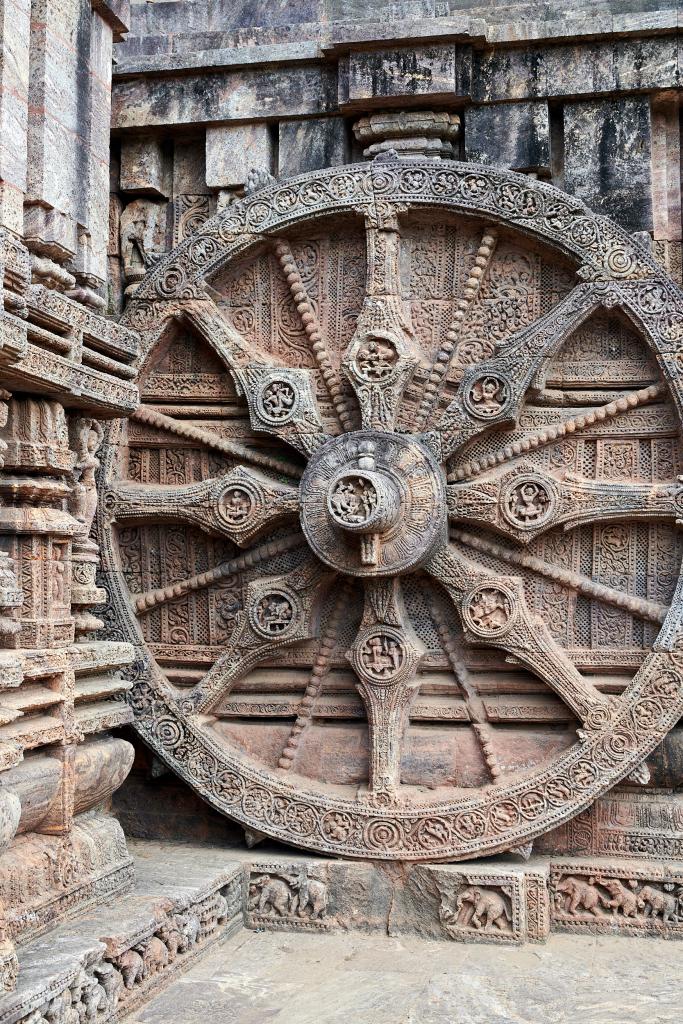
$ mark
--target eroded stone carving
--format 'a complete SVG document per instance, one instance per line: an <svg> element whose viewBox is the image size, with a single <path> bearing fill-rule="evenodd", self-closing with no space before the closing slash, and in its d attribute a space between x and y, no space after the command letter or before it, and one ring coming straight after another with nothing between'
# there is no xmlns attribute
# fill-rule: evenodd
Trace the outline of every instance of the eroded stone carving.
<svg viewBox="0 0 683 1024"><path fill-rule="evenodd" d="M74 1024L78 1022L110 1021L137 1008L175 973L184 969L242 922L241 880L238 869L223 874L222 884L187 901L170 900L164 909L158 908L147 920L135 921L133 927L106 934L68 971L58 972L50 987L33 986L16 1005L6 1005L3 1009L21 1024L34 1024L45 1021L49 1024Z"/></svg>
<svg viewBox="0 0 683 1024"><path fill-rule="evenodd" d="M131 721L130 710L117 698L126 686L118 671L133 660L130 644L95 639L89 634L103 624L91 611L107 596L95 581L99 565L98 545L89 536L97 505L96 473L103 432L99 417L129 411L138 399L130 363L137 351L137 337L65 295L30 281L23 246L0 235L3 251L2 378L8 389L0 393L0 704L0 980L6 991L15 985L17 966L11 944L55 925L63 915L122 892L132 884L132 865L117 821L97 809L123 781L132 764L132 746L106 736L107 730ZM95 1019L111 993L90 973L78 990L83 1019ZM44 1011L47 1019L62 1020L59 1000ZM63 276L38 273L37 278L64 288ZM92 293L83 298L96 309L103 301Z"/></svg>
<svg viewBox="0 0 683 1024"><path fill-rule="evenodd" d="M503 932L511 931L512 916L509 898L502 889L498 890L490 888L478 887L467 887L458 894L455 903L455 920L458 926L464 928L471 927L477 930L489 930L496 928Z"/></svg>
<svg viewBox="0 0 683 1024"><path fill-rule="evenodd" d="M633 863L628 867L598 862L592 865L554 865L551 871L551 891L554 921L560 929L601 931L615 929L628 934L656 934L683 935L683 877L674 869L660 868L652 878L644 866Z"/></svg>
<svg viewBox="0 0 683 1024"><path fill-rule="evenodd" d="M246 910L249 927L286 928L290 930L304 930L324 928L334 923L328 911L328 887L319 867L312 870L302 864L297 872L296 865L263 864L251 866L247 883Z"/></svg>

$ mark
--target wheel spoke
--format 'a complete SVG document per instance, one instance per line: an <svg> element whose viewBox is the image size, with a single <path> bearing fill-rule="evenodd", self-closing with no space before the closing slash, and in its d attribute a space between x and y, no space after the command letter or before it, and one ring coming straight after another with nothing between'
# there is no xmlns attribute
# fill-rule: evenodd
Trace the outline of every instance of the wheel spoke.
<svg viewBox="0 0 683 1024"><path fill-rule="evenodd" d="M295 722L291 729L278 763L280 768L287 770L291 768L306 730L310 724L314 705L320 694L323 682L329 670L331 658L338 640L340 622L344 611L348 606L351 587L348 580L341 588L339 595L327 622L311 672L304 696L301 702Z"/></svg>
<svg viewBox="0 0 683 1024"><path fill-rule="evenodd" d="M491 779L495 781L502 773L494 747L491 729L484 702L476 691L470 680L460 647L449 628L438 602L432 598L430 605L430 611L445 653L448 658L454 675L463 695L469 718L478 741Z"/></svg>
<svg viewBox="0 0 683 1024"><path fill-rule="evenodd" d="M596 582L592 578L561 567L521 551L507 548L459 530L451 529L451 538L475 550L503 561L507 563L533 572L582 595L622 609L639 618L656 623L663 623L668 611L667 605L631 595Z"/></svg>
<svg viewBox="0 0 683 1024"><path fill-rule="evenodd" d="M195 441L206 447L245 462L266 468L293 478L302 476L302 470L292 463L259 452L230 440L224 439L211 431L180 421L142 405L132 414L131 418L160 430L166 431L184 439Z"/></svg>
<svg viewBox="0 0 683 1024"><path fill-rule="evenodd" d="M540 618L532 614L526 603L521 578L497 575L471 562L450 546L432 558L425 568L428 573L443 586L451 598L461 617L466 641L474 644L499 648L530 669L552 688L584 725L599 720L602 725L607 711L607 699L580 674Z"/></svg>
<svg viewBox="0 0 683 1024"><path fill-rule="evenodd" d="M399 270L400 238L396 209L389 204L377 201L366 214L366 241L367 263L366 293L355 331L343 363L343 369L355 392L360 406L363 429L392 430L404 391L419 361L415 353L413 329L401 295Z"/></svg>
<svg viewBox="0 0 683 1024"><path fill-rule="evenodd" d="M680 483L640 484L616 480L589 480L565 474L562 478L555 477L531 463L521 463L513 469L485 474L475 482L452 483L447 486L447 500L449 519L463 523L484 525L521 543L527 543L551 529L562 525L566 530L579 526L608 521L641 520L647 521L666 520L673 522L680 513L683 490Z"/></svg>
<svg viewBox="0 0 683 1024"><path fill-rule="evenodd" d="M313 305L308 295L293 253L288 241L280 237L275 243L274 251L287 282L313 353L339 421L343 428L347 430L353 429L353 422L338 374L332 364Z"/></svg>
<svg viewBox="0 0 683 1024"><path fill-rule="evenodd" d="M442 388L448 376L468 314L479 292L482 283L491 264L497 243L497 231L492 225L485 229L462 295L458 302L454 319L433 361L416 418L416 430L423 430L437 405Z"/></svg>
<svg viewBox="0 0 683 1024"><path fill-rule="evenodd" d="M309 455L324 443L327 437L316 402L311 371L285 367L250 347L242 336L226 320L212 300L207 299L189 304L185 309L186 318L211 346L229 369L239 390L247 398L252 429L275 435L305 455Z"/></svg>
<svg viewBox="0 0 683 1024"><path fill-rule="evenodd" d="M664 385L651 385L604 405L571 418L521 440L505 446L498 452L490 456L479 459L472 459L448 473L448 482L454 482L471 478L482 474L492 468L514 460L526 453L555 443L568 435L577 434L599 422L605 422L630 410L662 397L667 393Z"/></svg>
<svg viewBox="0 0 683 1024"><path fill-rule="evenodd" d="M139 615L147 613L188 593L197 591L212 585L229 576L255 568L262 563L292 550L305 544L305 538L298 532L287 537L264 543L255 548L219 565L208 571L191 576L168 585L141 593L131 595L134 611Z"/></svg>
<svg viewBox="0 0 683 1024"><path fill-rule="evenodd" d="M297 488L271 481L263 474L238 466L221 476L193 484L173 486L156 484L118 484L105 489L102 499L108 522L141 522L150 515L159 520L184 522L213 534L225 536L241 547L248 545L267 527L271 527L283 519L298 515L298 493Z"/></svg>
<svg viewBox="0 0 683 1024"><path fill-rule="evenodd" d="M275 656L279 649L309 640L317 635L320 600L332 574L323 568L317 560L309 557L302 565L285 575L254 580L247 584L244 591L243 607L238 614L234 632L225 651L185 700L186 710L191 713L206 713L228 694L234 684L259 662Z"/></svg>
<svg viewBox="0 0 683 1024"><path fill-rule="evenodd" d="M369 760L369 790L372 799L381 804L395 802L400 783L400 766L403 740L410 705L419 687L416 677L425 649L412 630L404 607L398 579L366 581L364 610L360 630L347 656L358 677L357 688L365 706L368 723L370 751Z"/></svg>
<svg viewBox="0 0 683 1024"><path fill-rule="evenodd" d="M446 461L454 452L483 432L515 421L519 408L534 377L542 364L599 306L599 299L592 284L581 284L544 317L517 332L496 355L476 365L465 374L456 396L446 408L437 427L441 440L443 457Z"/></svg>

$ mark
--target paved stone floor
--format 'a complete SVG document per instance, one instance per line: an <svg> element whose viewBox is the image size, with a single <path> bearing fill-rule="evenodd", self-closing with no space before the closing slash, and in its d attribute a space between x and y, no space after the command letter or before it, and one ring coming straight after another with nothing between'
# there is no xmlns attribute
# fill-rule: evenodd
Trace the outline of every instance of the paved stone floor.
<svg viewBox="0 0 683 1024"><path fill-rule="evenodd" d="M683 1017L683 944L644 939L552 937L547 945L517 949L370 936L257 933L241 931L134 1015L135 1024L340 1024L579 1024L679 1024Z"/></svg>

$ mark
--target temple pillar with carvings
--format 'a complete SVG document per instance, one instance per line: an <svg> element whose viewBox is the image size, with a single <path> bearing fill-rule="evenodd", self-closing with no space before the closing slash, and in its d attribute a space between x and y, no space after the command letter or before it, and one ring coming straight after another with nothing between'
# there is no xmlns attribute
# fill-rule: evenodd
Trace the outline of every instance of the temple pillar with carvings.
<svg viewBox="0 0 683 1024"><path fill-rule="evenodd" d="M100 550L89 534L97 505L96 476L103 418L128 415L137 404L137 388L132 382L138 340L134 333L106 319L80 300L36 280L35 261L18 235L4 230L0 236L0 381L0 745L0 988L13 989L21 944L59 922L66 913L126 890L132 884L132 864L120 825L109 811L110 796L125 778L132 764L133 747L109 731L131 721L131 711L120 699L129 685L122 674L134 656L131 644L97 637L102 621L94 612L106 593L96 582Z"/></svg>

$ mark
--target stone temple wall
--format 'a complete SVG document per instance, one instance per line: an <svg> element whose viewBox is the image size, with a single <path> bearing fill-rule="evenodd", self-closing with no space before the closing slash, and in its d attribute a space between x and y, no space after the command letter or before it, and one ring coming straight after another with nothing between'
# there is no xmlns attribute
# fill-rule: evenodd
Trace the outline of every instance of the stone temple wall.
<svg viewBox="0 0 683 1024"><path fill-rule="evenodd" d="M122 218L122 242L117 228L110 238L111 254L121 258L126 285L140 273L131 232L142 234L148 260L166 252L243 188L249 169L258 166L282 177L350 161L372 146L372 139L352 130L360 116L379 112L441 110L456 115L459 128L448 141L455 158L534 174L584 201L592 210L615 218L628 232L648 232L656 254L681 282L680 13L675 3L656 0L562 3L403 2L362 4L326 1L276 5L185 0L179 3L132 3L130 32L116 48L111 126L121 154L113 169L112 223ZM112 307L120 311L122 287L115 283L112 269Z"/></svg>
<svg viewBox="0 0 683 1024"><path fill-rule="evenodd" d="M251 844L268 834L327 853L352 840L356 810L316 808L251 784L259 757L296 794L295 777L359 789L364 853L392 861L392 848L417 861L483 834L482 819L434 814L408 827L390 811L400 784L420 793L455 783L486 788L503 780L519 752L528 769L567 750L583 713L597 745L610 715L602 698L620 698L665 621L661 658L671 660L669 683L637 704L639 719L569 780L499 803L488 821L502 831L563 801L573 782L590 788L601 771L626 781L595 800L574 795L558 826L535 830L536 854L561 860L540 885L563 927L590 930L593 917L609 906L625 931L680 934L682 917L681 729L671 719L681 692L675 521L680 512L681 11L663 1L486 3L461 1L240 3L234 0L6 0L0 12L0 964L8 993L17 983L16 951L74 913L121 894L133 881L126 841L109 802L132 768L133 746L113 732L136 722L156 756L149 776L161 776L164 761L220 811L233 806ZM242 627L253 594L258 652L296 620L286 592L275 601L246 571L267 562L269 578L292 571L306 615L323 585L287 558L296 545L281 531L252 554L245 524L259 497L267 510L295 510L296 471L336 416L350 423L353 385L364 402L363 375L349 361L344 383L319 331L324 312L330 346L349 342L371 317L361 310L365 249L388 346L363 354L399 362L405 384L415 338L424 343L415 379L435 402L406 385L407 407L425 429L437 404L456 400L475 358L458 366L459 353L492 357L467 329L484 325L498 343L546 316L549 327L596 318L564 360L533 381L535 405L499 456L475 448L449 471L449 508L474 508L470 479L550 441L589 429L584 447L530 469L534 495L483 521L503 534L504 542L471 540L492 574L511 558L539 620L551 625L531 664L520 644L492 663L480 642L489 617L481 604L471 650L451 641L451 607L420 612L425 642L408 628L396 590L367 603L362 628L381 631L366 651L360 643L353 655L361 686L352 682L342 642L345 615L363 605L343 587L317 649L313 628L298 635L306 655L286 650L233 692L217 712L200 681L198 698L185 697ZM52 1005L42 983L28 1002L4 1004L2 1020L104 1020L114 1016L121 986L149 985L160 964L191 952L233 918L238 883L203 880L196 914L183 894L185 944L154 914L110 943L110 961L63 983L66 1004ZM451 937L479 938L477 886L532 917L534 869L445 871L448 886L429 889L433 912ZM321 879L286 883L286 914L276 908L283 878L256 864L242 894L253 927L317 921ZM317 210L333 169L355 162L361 169L336 183L338 203L321 246L337 253L325 265L296 235L261 239L258 226L306 203ZM570 549L551 545L529 557L518 549L520 509L561 526L575 504L588 509L582 528L593 540ZM411 705L412 731L401 780L399 725L378 696L383 675L419 661L425 690ZM423 223L410 212L443 160L462 161L448 185L461 238L455 258L435 217ZM126 821L146 837L166 836L179 796L171 786L167 807L149 779L125 790ZM369 168L417 167L410 201L351 203ZM261 332L282 321L276 364L249 362L250 375L238 376L250 356L209 303L220 300L251 341L261 341L250 317L257 310ZM198 274L182 288L186 267L208 266L213 252L264 244L242 279ZM244 773L217 769L216 742L188 736L186 706L205 729L217 721L227 748L234 740L246 751ZM567 705L532 676L551 665L601 706ZM296 466L263 443L264 429L279 440L289 401L310 399L302 422L284 434ZM618 482L632 533L601 534L599 520ZM367 720L392 741L376 744L371 795L364 794ZM666 734L642 766L623 744ZM587 286L575 308L566 303L571 271L581 264ZM175 528L143 545L136 530L144 517ZM308 192L277 193L275 182L309 172ZM317 422L301 368L320 372ZM419 287L442 305L443 343ZM607 371L605 382L585 380L586 351ZM657 338L657 374L639 346L644 334ZM375 389L372 429L391 420ZM498 615L510 616L515 593L494 595ZM498 414L490 380L473 393ZM160 345L146 369L141 408L137 379L143 358ZM446 730L467 726L469 739L454 745ZM526 843L501 842L515 856L529 853ZM495 188L516 209L488 204ZM555 220L533 221L545 200ZM425 766L438 761L439 779L424 779Z"/></svg>

